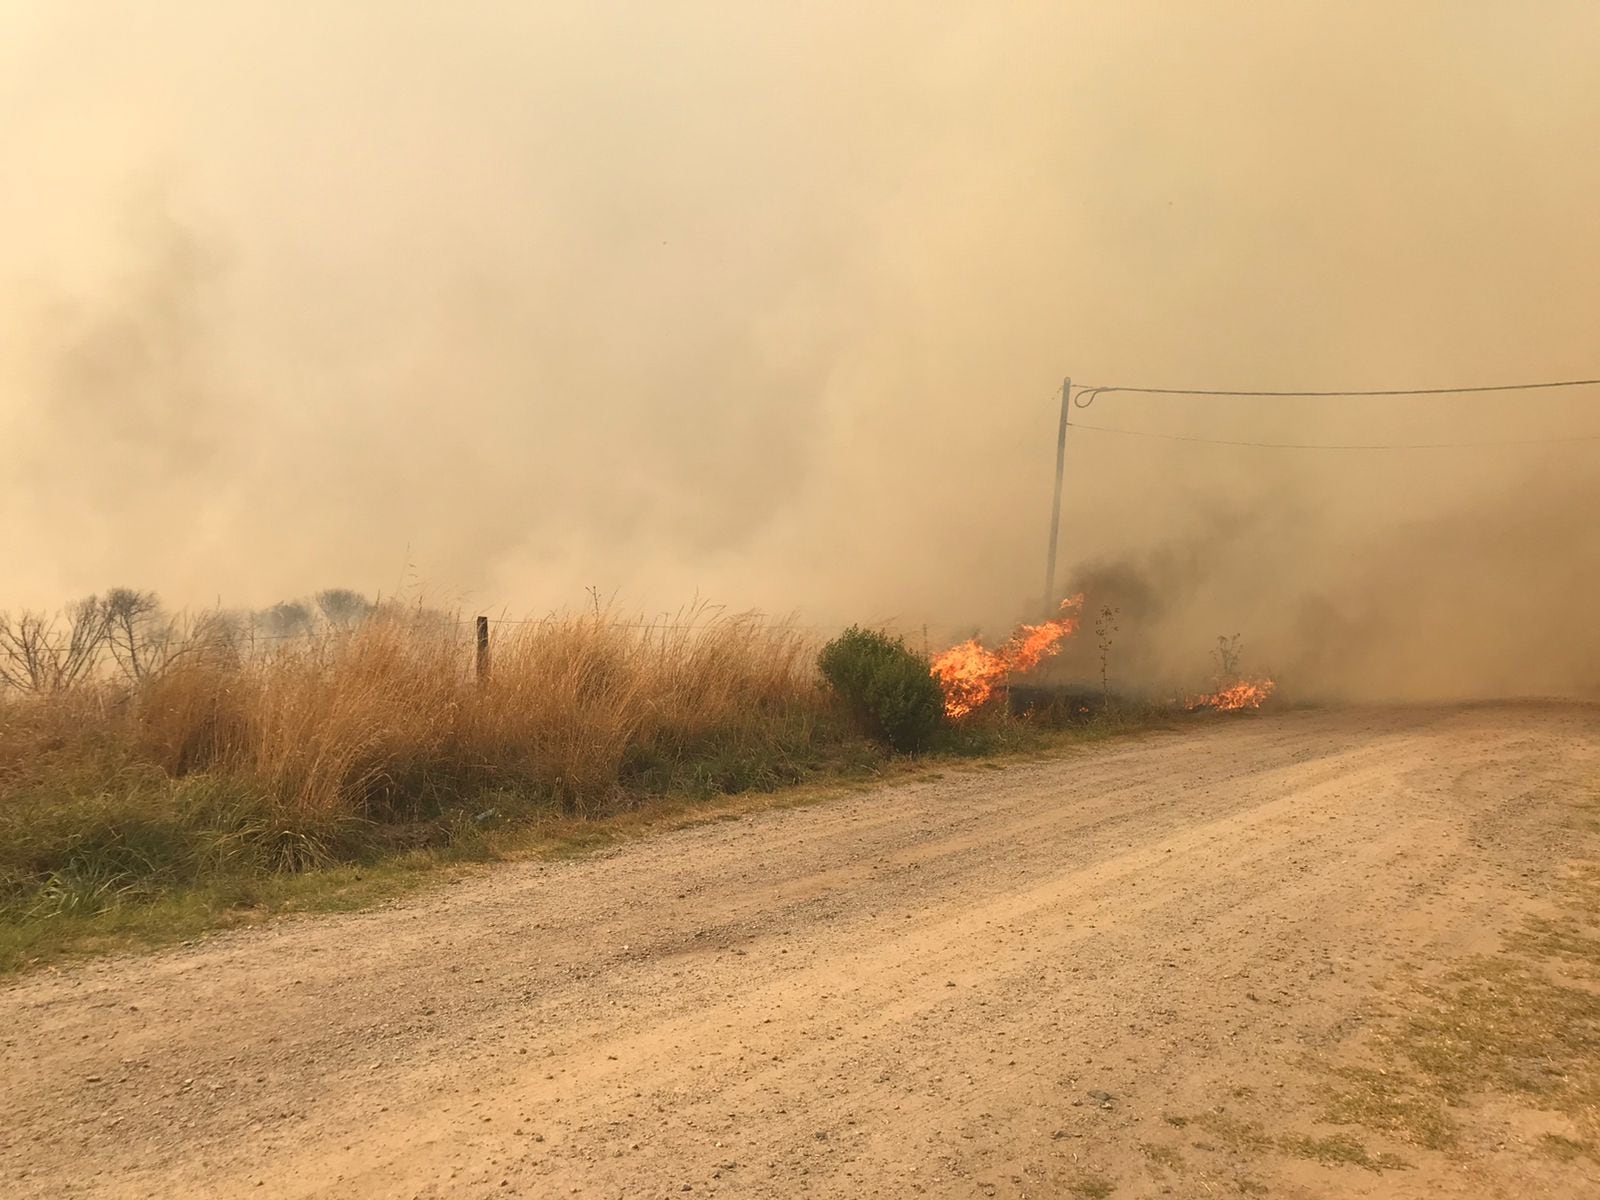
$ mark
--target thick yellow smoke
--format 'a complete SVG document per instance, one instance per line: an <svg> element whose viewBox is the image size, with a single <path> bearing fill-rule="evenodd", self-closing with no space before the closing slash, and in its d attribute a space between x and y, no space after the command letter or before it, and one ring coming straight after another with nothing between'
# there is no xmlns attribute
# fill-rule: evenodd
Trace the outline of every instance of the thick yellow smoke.
<svg viewBox="0 0 1600 1200"><path fill-rule="evenodd" d="M829 622L858 618L999 628L1039 610L1058 379L1249 388L1422 386L1597 374L1600 78L1600 8L1584 0L1518 6L1343 0L1314 3L694 4L119 3L88 6L0 0L0 439L4 606L41 605L117 583L158 589L171 603L254 605L336 584L386 593L424 581L444 600L524 612L567 603L590 584L649 609L698 593ZM1069 444L1062 582L1116 565L1171 590L1143 636L1148 674L1188 671L1214 633L1240 630L1260 655L1345 693L1465 692L1592 681L1595 443L1413 454L1291 454L1084 432ZM1201 436L1351 442L1538 437L1600 431L1600 393L1361 403L1102 399L1096 423Z"/></svg>

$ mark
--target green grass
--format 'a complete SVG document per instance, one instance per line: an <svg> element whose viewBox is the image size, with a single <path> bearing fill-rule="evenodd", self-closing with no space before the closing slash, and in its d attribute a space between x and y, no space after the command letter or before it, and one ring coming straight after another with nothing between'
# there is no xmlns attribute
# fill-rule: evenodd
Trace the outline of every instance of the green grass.
<svg viewBox="0 0 1600 1200"><path fill-rule="evenodd" d="M1352 1166L1375 1172L1408 1168L1409 1164L1399 1157L1385 1153L1372 1154L1359 1140L1347 1134L1334 1134L1322 1137L1302 1135L1278 1139L1278 1145L1285 1153L1333 1166Z"/></svg>
<svg viewBox="0 0 1600 1200"><path fill-rule="evenodd" d="M1324 1118L1333 1125L1359 1126L1395 1137L1423 1149L1441 1151L1456 1146L1459 1135L1458 1123L1435 1090L1405 1071L1362 1067L1339 1067L1331 1072L1338 1081L1330 1090Z"/></svg>
<svg viewBox="0 0 1600 1200"><path fill-rule="evenodd" d="M1192 1122L1234 1150L1256 1154L1263 1154L1275 1148L1275 1141L1259 1123L1236 1117L1224 1111L1207 1112Z"/></svg>
<svg viewBox="0 0 1600 1200"><path fill-rule="evenodd" d="M1459 1143L1464 1115L1480 1096L1507 1097L1536 1110L1565 1114L1580 1136L1547 1135L1540 1145L1555 1158L1593 1157L1600 1140L1600 953L1600 868L1580 863L1563 875L1559 915L1530 917L1508 936L1498 954L1475 957L1436 980L1412 982L1404 1003L1376 1021L1365 1051L1369 1064L1330 1068L1334 1080L1325 1116L1330 1122L1373 1129L1429 1150L1450 1150Z"/></svg>
<svg viewBox="0 0 1600 1200"><path fill-rule="evenodd" d="M1115 1186L1113 1182L1102 1176L1085 1173L1067 1185L1070 1195L1086 1200L1105 1200L1113 1195Z"/></svg>
<svg viewBox="0 0 1600 1200"><path fill-rule="evenodd" d="M429 804L425 795L404 807L409 820L287 819L269 795L246 780L202 773L173 778L154 768L106 758L32 772L29 784L0 798L0 973L32 968L72 956L168 944L211 930L255 924L282 914L350 910L382 902L494 860L578 856L661 830L771 808L807 804L894 778L941 778L950 771L996 766L1005 759L1052 754L1165 723L1121 720L1060 731L1003 718L966 725L959 738L917 758L893 756L845 730L803 725L745 743L726 738L655 747L628 760L611 811L593 818L567 813L548 789L505 787L481 789L467 806Z"/></svg>
<svg viewBox="0 0 1600 1200"><path fill-rule="evenodd" d="M1562 1161L1569 1161L1580 1157L1600 1161L1600 1151L1592 1139L1574 1139L1561 1134L1545 1133L1540 1140L1540 1148L1548 1155Z"/></svg>
<svg viewBox="0 0 1600 1200"><path fill-rule="evenodd" d="M436 869L442 861L428 854L414 852L369 867L335 866L304 873L232 877L147 896L139 902L119 902L96 909L42 915L0 911L0 971L14 971L77 956L163 946L187 939L209 930L237 928L289 913L349 911L368 907L448 876Z"/></svg>
<svg viewBox="0 0 1600 1200"><path fill-rule="evenodd" d="M1157 1143L1143 1142L1139 1147L1141 1151L1151 1163L1173 1173L1181 1173L1184 1166L1183 1156L1177 1148Z"/></svg>
<svg viewBox="0 0 1600 1200"><path fill-rule="evenodd" d="M1301 1134L1276 1135L1268 1132L1260 1123L1236 1117L1219 1109L1203 1115L1193 1122L1235 1151L1256 1156L1276 1153L1318 1162L1330 1166L1352 1166L1375 1172L1403 1169L1409 1165L1404 1160L1386 1153L1372 1153L1358 1139L1342 1133L1320 1136Z"/></svg>

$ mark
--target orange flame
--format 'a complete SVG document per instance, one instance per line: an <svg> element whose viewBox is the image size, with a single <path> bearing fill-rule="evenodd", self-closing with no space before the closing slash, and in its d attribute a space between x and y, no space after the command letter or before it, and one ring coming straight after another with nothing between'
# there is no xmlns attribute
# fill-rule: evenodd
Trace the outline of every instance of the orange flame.
<svg viewBox="0 0 1600 1200"><path fill-rule="evenodd" d="M1259 709L1275 688L1275 681L1269 678L1257 680L1242 680L1213 693L1190 699L1186 707L1192 711L1206 706L1221 711L1235 711L1243 709Z"/></svg>
<svg viewBox="0 0 1600 1200"><path fill-rule="evenodd" d="M1081 594L1063 601L1058 618L1038 625L1021 625L1005 644L995 650L989 650L973 639L954 646L934 657L930 666L945 695L945 712L952 718L963 718L993 699L1009 675L1029 671L1045 659L1059 652L1061 642L1077 631L1083 599Z"/></svg>

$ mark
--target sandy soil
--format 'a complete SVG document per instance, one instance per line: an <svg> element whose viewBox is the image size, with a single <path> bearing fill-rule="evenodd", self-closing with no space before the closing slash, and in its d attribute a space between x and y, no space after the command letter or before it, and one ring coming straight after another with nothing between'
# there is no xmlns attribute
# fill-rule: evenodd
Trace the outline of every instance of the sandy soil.
<svg viewBox="0 0 1600 1200"><path fill-rule="evenodd" d="M1525 1114L1489 1103L1451 1154L1423 1152L1357 1131L1368 1146L1403 1153L1411 1169L1376 1173L1205 1132L1203 1114L1276 1133L1322 1133L1317 1059L1354 1035L1375 988L1488 948L1512 920L1548 902L1555 868L1600 842L1574 799L1600 776L1600 709L1519 705L1452 709L1285 713L1107 745L1042 762L959 770L820 804L680 830L581 861L509 865L378 912L283 922L148 956L107 959L22 978L0 988L0 1194L10 1197L110 1196L469 1197L492 1196L1373 1196L1600 1195L1593 1162L1548 1163L1524 1144Z"/></svg>

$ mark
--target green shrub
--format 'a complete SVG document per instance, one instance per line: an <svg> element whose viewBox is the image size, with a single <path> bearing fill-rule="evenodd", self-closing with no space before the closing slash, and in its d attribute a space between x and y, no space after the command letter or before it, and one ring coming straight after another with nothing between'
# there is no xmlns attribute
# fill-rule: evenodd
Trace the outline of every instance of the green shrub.
<svg viewBox="0 0 1600 1200"><path fill-rule="evenodd" d="M931 675L928 660L906 647L902 639L853 626L823 647L818 659L819 670L866 732L901 752L914 752L925 748L945 726L944 697L937 680Z"/></svg>

